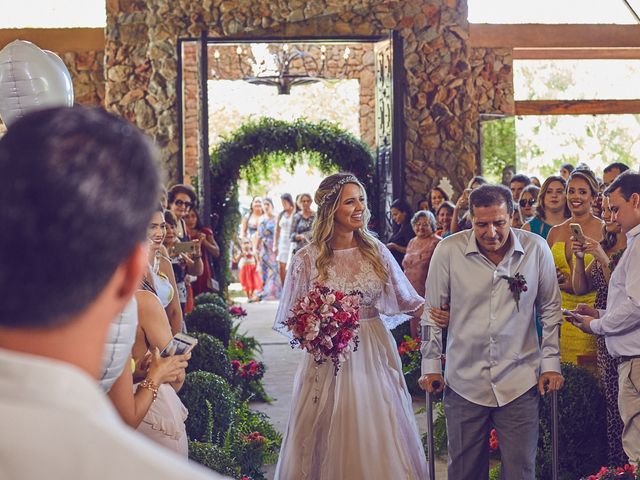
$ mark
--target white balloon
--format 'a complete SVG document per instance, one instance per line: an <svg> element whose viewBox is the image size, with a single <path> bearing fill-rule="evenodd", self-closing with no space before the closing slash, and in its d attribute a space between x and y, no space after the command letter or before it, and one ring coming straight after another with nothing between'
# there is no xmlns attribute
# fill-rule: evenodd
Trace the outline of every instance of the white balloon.
<svg viewBox="0 0 640 480"><path fill-rule="evenodd" d="M60 58L52 52L44 51L29 41L15 40L0 51L0 117L7 126L30 111L40 108L59 106L73 106L73 90L70 73Z"/></svg>

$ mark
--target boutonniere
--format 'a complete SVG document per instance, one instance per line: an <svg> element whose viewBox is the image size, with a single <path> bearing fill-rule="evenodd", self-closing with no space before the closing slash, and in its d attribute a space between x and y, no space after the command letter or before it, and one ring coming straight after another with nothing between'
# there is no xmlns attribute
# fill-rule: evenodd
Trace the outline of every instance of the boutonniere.
<svg viewBox="0 0 640 480"><path fill-rule="evenodd" d="M512 293L515 300L518 312L519 312L519 301L522 293L527 291L527 286L525 277L521 274L517 272L512 278L512 276L502 275L501 278L506 279L509 284L509 288Z"/></svg>

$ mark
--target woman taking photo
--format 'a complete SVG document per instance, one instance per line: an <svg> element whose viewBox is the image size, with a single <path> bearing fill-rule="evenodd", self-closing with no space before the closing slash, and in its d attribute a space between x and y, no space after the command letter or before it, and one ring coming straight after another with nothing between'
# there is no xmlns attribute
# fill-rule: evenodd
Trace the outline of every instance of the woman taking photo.
<svg viewBox="0 0 640 480"><path fill-rule="evenodd" d="M401 199L397 199L392 202L390 209L390 213L393 224L393 233L389 238L386 245L396 262L401 265L405 255L407 246L409 242L415 235L411 224L412 212L407 202Z"/></svg>
<svg viewBox="0 0 640 480"><path fill-rule="evenodd" d="M213 273L213 259L217 259L220 255L220 249L213 236L213 231L209 228L204 226L201 221L196 209L193 209L187 214L185 222L188 230L189 239L200 241L203 267L203 271L191 285L194 297L202 293L216 291L213 282L214 278Z"/></svg>
<svg viewBox="0 0 640 480"><path fill-rule="evenodd" d="M276 258L278 265L278 272L280 280L280 285L284 284L285 277L291 249L291 229L293 217L296 210L292 196L287 193L280 196L283 209L279 216L276 224L275 237L274 242Z"/></svg>
<svg viewBox="0 0 640 480"><path fill-rule="evenodd" d="M315 213L311 209L312 200L311 195L307 193L299 194L298 203L299 211L293 215L290 238L293 246L292 253L294 254L309 243L312 225L315 219Z"/></svg>
<svg viewBox="0 0 640 480"><path fill-rule="evenodd" d="M591 213L591 207L598 194L598 185L592 172L587 170L576 169L570 175L566 190L567 203L572 216L559 225L552 227L547 237L547 241L551 249L558 274L558 281L561 292L563 309L574 310L579 302L593 306L596 294L595 289L581 294L574 292L572 284L572 274L575 258L571 246L572 229L569 224L578 224L585 236L594 239L599 242L602 238L603 222ZM584 333L567 322L561 325L560 344L560 350L563 361L578 364L578 356L588 363L591 356L595 360L596 350L595 337ZM584 260L587 267L593 260L592 254L586 254Z"/></svg>
<svg viewBox="0 0 640 480"><path fill-rule="evenodd" d="M475 176L468 182L467 187L462 193L456 202L451 223L451 234L456 233L459 231L469 229L471 228L471 222L469 214L469 196L471 191L488 182L483 176Z"/></svg>
<svg viewBox="0 0 640 480"><path fill-rule="evenodd" d="M314 197L318 206L318 220L314 225L310 245L297 253L292 259L273 329L289 335L282 323L287 319L295 302L308 293L316 282L343 292L356 290L361 293L360 308L359 346L342 365L336 375L332 362L316 363L312 355L304 354L295 377L289 421L284 437L274 479L285 480L306 478L318 480L355 479L428 479L426 459L419 435L396 344L389 330L408 319L406 314L416 311L424 302L410 284L389 252L367 229L369 215L365 190L352 174L340 173L324 178Z"/></svg>
<svg viewBox="0 0 640 480"><path fill-rule="evenodd" d="M572 249L575 255L572 283L573 288L576 294L581 294L596 290L596 297L594 307L603 310L607 308L608 286L611 274L611 268L615 268L626 247L626 236L621 233L620 227L617 223L613 222L608 197L603 197L602 212L605 224L603 230L603 238L600 242L588 237L584 238L584 243L572 237ZM618 408L618 378L617 369L619 361L611 357L606 348L604 336L596 336L598 375L605 395L606 405L608 449L608 465L625 465L628 461L621 443L623 425ZM585 268L584 254L590 254L595 258L589 266Z"/></svg>
<svg viewBox="0 0 640 480"><path fill-rule="evenodd" d="M534 217L523 226L523 230L530 231L539 235L546 239L551 228L562 223L571 216L566 197L566 181L560 176L549 176L542 185L537 200Z"/></svg>

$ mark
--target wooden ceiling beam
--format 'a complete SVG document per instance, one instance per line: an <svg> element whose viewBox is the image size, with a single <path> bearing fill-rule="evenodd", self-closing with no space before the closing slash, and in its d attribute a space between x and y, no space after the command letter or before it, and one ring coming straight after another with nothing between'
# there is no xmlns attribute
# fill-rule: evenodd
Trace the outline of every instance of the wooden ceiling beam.
<svg viewBox="0 0 640 480"><path fill-rule="evenodd" d="M556 48L595 48L599 49L618 48L640 48L640 25L587 24L469 24L469 42L471 47L500 48L537 48L541 49Z"/></svg>
<svg viewBox="0 0 640 480"><path fill-rule="evenodd" d="M527 100L527 101L515 101L515 115L585 115L608 114L640 114L640 100Z"/></svg>
<svg viewBox="0 0 640 480"><path fill-rule="evenodd" d="M616 59L631 60L640 59L640 48L609 48L605 49L599 48L515 48L512 53L512 58L516 60L532 60L541 59L562 60L567 59L571 60L578 59Z"/></svg>
<svg viewBox="0 0 640 480"><path fill-rule="evenodd" d="M105 35L104 28L53 28L49 29L39 28L26 28L22 29L0 29L0 50L9 43L15 40L26 40L32 42L42 49L49 50L57 53L74 52L83 52L95 50L104 50L105 46Z"/></svg>

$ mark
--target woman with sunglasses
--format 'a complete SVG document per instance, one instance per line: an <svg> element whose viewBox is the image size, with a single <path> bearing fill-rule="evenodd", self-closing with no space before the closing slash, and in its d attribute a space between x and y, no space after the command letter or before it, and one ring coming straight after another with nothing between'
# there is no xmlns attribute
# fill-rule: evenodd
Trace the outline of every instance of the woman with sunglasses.
<svg viewBox="0 0 640 480"><path fill-rule="evenodd" d="M520 198L518 202L519 210L523 222L525 223L531 220L535 215L534 205L536 204L540 188L530 183L522 192Z"/></svg>
<svg viewBox="0 0 640 480"><path fill-rule="evenodd" d="M178 222L177 234L180 241L189 241L188 231L186 227L184 218L191 209L195 207L196 201L196 195L195 191L191 186L184 184L177 184L169 189L167 197L170 211L174 214Z"/></svg>

